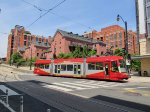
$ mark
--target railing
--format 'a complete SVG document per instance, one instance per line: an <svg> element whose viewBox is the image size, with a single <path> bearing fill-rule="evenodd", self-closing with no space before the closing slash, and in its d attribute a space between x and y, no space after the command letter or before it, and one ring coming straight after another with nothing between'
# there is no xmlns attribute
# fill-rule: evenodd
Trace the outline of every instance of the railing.
<svg viewBox="0 0 150 112"><path fill-rule="evenodd" d="M8 91L6 88L6 92L5 95L0 95L0 103L4 105L5 109L6 108L11 112L18 112L14 110L9 104L9 98ZM16 96L20 96L20 103L19 112L23 112L23 95L18 95ZM52 112L51 109L47 109L47 112Z"/></svg>
<svg viewBox="0 0 150 112"><path fill-rule="evenodd" d="M0 95L0 103L4 105L5 109L6 108L11 112L17 112L11 107L10 107L9 103L9 99L8 90L6 88L6 91L5 95ZM23 112L23 95L18 95L16 96L20 96L20 105L19 109L20 111L18 112Z"/></svg>

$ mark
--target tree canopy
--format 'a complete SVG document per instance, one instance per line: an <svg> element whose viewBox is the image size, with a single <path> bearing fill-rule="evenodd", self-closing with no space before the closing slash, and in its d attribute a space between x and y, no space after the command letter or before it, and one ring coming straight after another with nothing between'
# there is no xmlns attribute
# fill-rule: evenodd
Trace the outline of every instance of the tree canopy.
<svg viewBox="0 0 150 112"><path fill-rule="evenodd" d="M93 49L88 49L88 46L84 46L81 51L81 47L80 46L76 46L74 51L69 53L61 53L56 57L59 58L65 58L63 59L68 58L80 58L84 57L82 58L90 57L96 55L96 51Z"/></svg>

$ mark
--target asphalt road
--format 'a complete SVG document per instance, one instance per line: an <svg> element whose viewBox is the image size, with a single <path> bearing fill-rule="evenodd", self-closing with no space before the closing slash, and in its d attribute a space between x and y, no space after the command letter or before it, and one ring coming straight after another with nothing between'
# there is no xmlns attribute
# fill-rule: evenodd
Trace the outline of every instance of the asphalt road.
<svg viewBox="0 0 150 112"><path fill-rule="evenodd" d="M18 77L22 80L12 80L6 77L7 81L6 84L38 100L39 100L45 104L58 109L64 112L144 112L149 112L150 108L149 83L148 85L147 83L141 84L129 82L122 82L100 81L96 80L78 79L69 78L55 77L44 77L31 74L27 73L23 73L25 74ZM141 92L146 91L146 94Z"/></svg>
<svg viewBox="0 0 150 112"><path fill-rule="evenodd" d="M150 109L149 105L148 104L150 104L148 98L150 97L141 96L141 94L137 94L131 93L125 90L123 91L122 92L123 88L135 87L139 87L137 85L133 83L123 82L113 82L92 80L82 79L65 78L59 77L45 77L27 74L26 75L22 75L21 74L20 79L24 80L22 81L7 82L7 84L28 94L47 104L65 112L118 112L129 112L127 111L136 112L149 111ZM140 101L147 104L148 105L143 104L135 103L138 100L142 100ZM125 98L131 99L132 98L135 102L129 101L128 102ZM117 97L112 97L115 96ZM124 99L126 100L121 100Z"/></svg>

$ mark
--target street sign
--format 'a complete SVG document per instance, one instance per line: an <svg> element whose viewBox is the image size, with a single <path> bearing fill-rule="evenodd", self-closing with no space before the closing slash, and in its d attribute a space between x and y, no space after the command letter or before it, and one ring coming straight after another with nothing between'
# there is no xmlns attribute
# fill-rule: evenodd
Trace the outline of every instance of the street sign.
<svg viewBox="0 0 150 112"><path fill-rule="evenodd" d="M131 60L127 59L126 60L126 65L131 65Z"/></svg>

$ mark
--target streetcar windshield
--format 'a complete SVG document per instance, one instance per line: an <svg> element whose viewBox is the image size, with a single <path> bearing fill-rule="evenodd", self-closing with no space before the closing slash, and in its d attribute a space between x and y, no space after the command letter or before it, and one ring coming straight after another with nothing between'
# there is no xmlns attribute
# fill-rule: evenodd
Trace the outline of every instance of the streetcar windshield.
<svg viewBox="0 0 150 112"><path fill-rule="evenodd" d="M120 72L127 72L125 62L124 60L119 60L120 68Z"/></svg>

